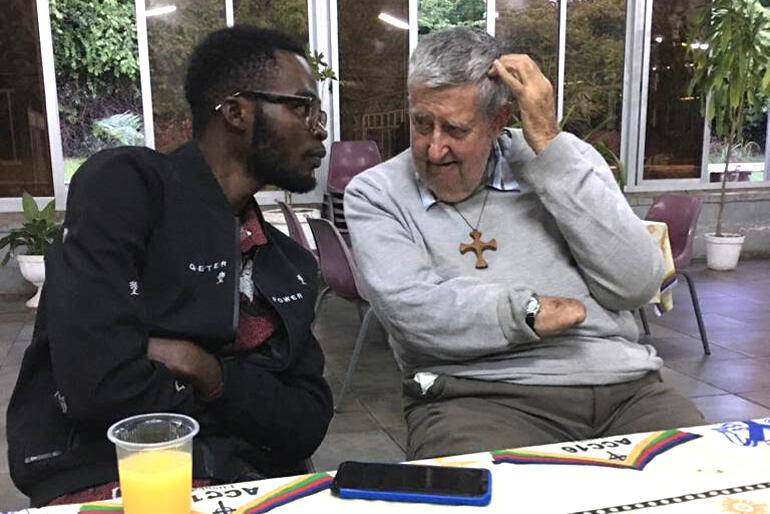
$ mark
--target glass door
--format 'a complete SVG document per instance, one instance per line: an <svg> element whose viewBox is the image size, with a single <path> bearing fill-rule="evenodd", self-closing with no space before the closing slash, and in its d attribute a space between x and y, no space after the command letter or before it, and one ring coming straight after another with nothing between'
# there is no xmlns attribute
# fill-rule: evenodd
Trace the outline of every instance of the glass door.
<svg viewBox="0 0 770 514"><path fill-rule="evenodd" d="M52 196L54 192L49 146L48 123L45 100L42 62L36 0L5 0L0 10L0 198L19 198L24 190L35 196Z"/></svg>

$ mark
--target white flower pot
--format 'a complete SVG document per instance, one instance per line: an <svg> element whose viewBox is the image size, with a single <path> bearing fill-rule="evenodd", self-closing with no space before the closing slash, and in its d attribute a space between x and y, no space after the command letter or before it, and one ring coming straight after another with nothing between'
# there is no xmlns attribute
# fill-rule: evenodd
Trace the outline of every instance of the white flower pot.
<svg viewBox="0 0 770 514"><path fill-rule="evenodd" d="M738 262L742 245L746 237L739 234L732 234L724 233L723 236L719 237L712 233L708 233L703 235L706 241L707 259L707 268L714 270L734 270Z"/></svg>
<svg viewBox="0 0 770 514"><path fill-rule="evenodd" d="M16 256L22 276L27 280L37 287L37 291L35 295L26 302L26 306L30 308L37 308L40 299L41 289L45 279L45 267L43 255L26 255L22 254Z"/></svg>

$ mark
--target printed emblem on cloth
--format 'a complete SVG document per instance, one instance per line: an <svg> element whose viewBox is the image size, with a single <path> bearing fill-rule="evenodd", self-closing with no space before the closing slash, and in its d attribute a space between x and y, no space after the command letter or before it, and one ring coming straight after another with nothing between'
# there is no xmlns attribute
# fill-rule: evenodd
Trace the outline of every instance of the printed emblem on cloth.
<svg viewBox="0 0 770 514"><path fill-rule="evenodd" d="M770 418L731 422L724 423L714 430L723 434L731 443L741 446L755 447L760 443L764 443L770 445Z"/></svg>
<svg viewBox="0 0 770 514"><path fill-rule="evenodd" d="M566 443L560 446L560 452L522 449L518 450L502 450L490 452L494 463L534 464L587 465L641 470L657 456L676 446L701 437L700 435L676 430L652 432L640 441L635 443L628 437L621 436L579 443Z"/></svg>

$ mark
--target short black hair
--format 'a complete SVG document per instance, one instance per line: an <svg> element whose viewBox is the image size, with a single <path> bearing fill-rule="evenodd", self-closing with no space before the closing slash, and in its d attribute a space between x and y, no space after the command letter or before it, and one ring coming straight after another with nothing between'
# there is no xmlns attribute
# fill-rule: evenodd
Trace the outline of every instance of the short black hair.
<svg viewBox="0 0 770 514"><path fill-rule="evenodd" d="M227 96L239 90L248 89L261 89L269 83L270 72L276 65L275 50L283 50L292 52L306 58L303 46L285 33L243 24L215 31L208 35L194 50L189 60L185 81L185 95L191 109L193 125L193 136L198 135L206 126L213 115L215 106Z"/></svg>

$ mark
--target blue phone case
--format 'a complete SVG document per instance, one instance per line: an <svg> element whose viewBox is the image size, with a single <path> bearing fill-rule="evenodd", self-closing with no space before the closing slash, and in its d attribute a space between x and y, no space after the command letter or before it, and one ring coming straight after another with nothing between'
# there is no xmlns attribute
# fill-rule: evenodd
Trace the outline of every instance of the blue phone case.
<svg viewBox="0 0 770 514"><path fill-rule="evenodd" d="M393 491L386 491L367 489L360 489L340 488L335 492L342 498L411 502L456 505L485 506L491 502L492 478L490 471L486 469L487 479L487 490L481 495L477 496L455 495L441 495L415 492Z"/></svg>

